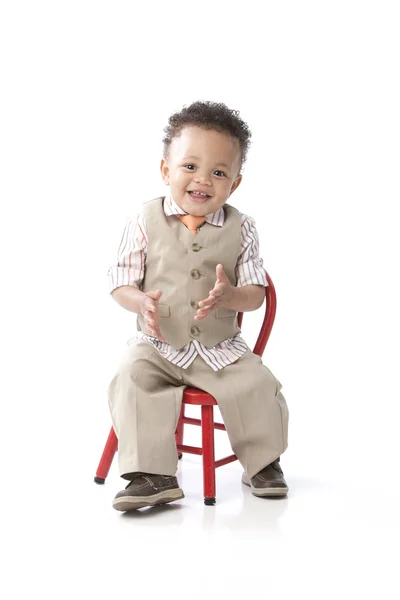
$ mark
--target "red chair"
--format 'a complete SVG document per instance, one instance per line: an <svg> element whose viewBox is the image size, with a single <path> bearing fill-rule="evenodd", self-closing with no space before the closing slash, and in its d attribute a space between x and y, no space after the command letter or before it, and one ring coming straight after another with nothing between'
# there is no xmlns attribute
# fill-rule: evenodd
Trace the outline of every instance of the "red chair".
<svg viewBox="0 0 400 600"><path fill-rule="evenodd" d="M216 500L215 469L238 459L234 454L219 460L215 461L214 430L226 430L224 423L214 423L213 407L217 405L215 398L209 394L195 388L187 387L184 391L181 411L175 436L180 459L184 452L203 456L203 470L204 504L209 505L214 505ZM257 355L262 356L273 326L276 310L276 292L272 281L267 273L268 285L265 289L266 300L265 305L265 313L261 329L253 351ZM94 481L99 484L104 484L118 446L118 440L112 427L97 469ZM202 426L202 447L197 447L183 445L184 424ZM201 419L196 419L185 416L185 408L187 404L201 406ZM239 328L242 323L243 313L239 313L238 318Z"/></svg>

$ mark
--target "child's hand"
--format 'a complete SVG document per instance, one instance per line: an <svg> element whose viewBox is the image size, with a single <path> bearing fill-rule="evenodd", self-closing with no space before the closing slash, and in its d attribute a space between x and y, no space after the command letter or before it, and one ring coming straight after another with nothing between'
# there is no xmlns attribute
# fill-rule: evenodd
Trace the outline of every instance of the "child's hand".
<svg viewBox="0 0 400 600"><path fill-rule="evenodd" d="M228 278L224 272L222 264L218 264L216 268L216 273L217 279L213 289L209 293L209 297L206 299L199 302L199 306L201 307L194 318L196 321L207 317L217 306L223 306L232 300L234 287L230 283Z"/></svg>
<svg viewBox="0 0 400 600"><path fill-rule="evenodd" d="M161 333L160 328L160 316L158 308L158 303L162 293L161 289L156 291L150 291L146 292L142 308L142 315L143 315L147 331L151 335L156 337L163 342L167 341Z"/></svg>

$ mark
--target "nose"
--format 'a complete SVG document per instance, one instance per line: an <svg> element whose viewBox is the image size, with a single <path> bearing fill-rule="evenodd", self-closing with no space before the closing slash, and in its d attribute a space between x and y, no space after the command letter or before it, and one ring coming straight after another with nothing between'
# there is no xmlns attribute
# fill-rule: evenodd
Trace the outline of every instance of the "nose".
<svg viewBox="0 0 400 600"><path fill-rule="evenodd" d="M201 185L205 185L209 186L212 184L211 180L211 176L207 173L199 171L198 169L195 173L194 180L195 182L200 184Z"/></svg>

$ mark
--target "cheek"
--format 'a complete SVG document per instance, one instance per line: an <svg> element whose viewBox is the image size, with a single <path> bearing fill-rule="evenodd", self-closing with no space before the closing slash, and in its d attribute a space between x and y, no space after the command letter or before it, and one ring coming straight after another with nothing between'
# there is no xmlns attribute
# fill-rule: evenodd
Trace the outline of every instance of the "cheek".
<svg viewBox="0 0 400 600"><path fill-rule="evenodd" d="M181 185L185 185L186 182L190 181L191 178L190 173L187 173L179 171L174 174L174 176L173 181L178 184Z"/></svg>
<svg viewBox="0 0 400 600"><path fill-rule="evenodd" d="M228 180L224 180L219 182L218 191L221 196L226 196L230 193L233 182Z"/></svg>

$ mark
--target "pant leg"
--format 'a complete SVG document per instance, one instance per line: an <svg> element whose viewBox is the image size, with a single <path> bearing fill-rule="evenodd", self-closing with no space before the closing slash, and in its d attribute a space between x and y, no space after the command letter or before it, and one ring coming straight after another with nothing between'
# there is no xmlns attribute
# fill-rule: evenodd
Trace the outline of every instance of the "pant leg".
<svg viewBox="0 0 400 600"><path fill-rule="evenodd" d="M116 375L109 386L108 395L110 409L114 427L118 440L118 458L121 477L129 480L132 473L137 472L155 473L165 475L175 475L177 468L177 453L175 439L175 433L181 406L183 391L185 387L182 381L181 370L159 355L151 345L142 341L135 341L125 355Z"/></svg>
<svg viewBox="0 0 400 600"><path fill-rule="evenodd" d="M288 443L288 408L284 397L280 390L282 386L267 367L262 364L261 358L249 350L234 363L215 373L198 357L187 370L183 372L184 382L204 390L214 396L220 409L233 450L250 478L282 454L286 450Z"/></svg>

